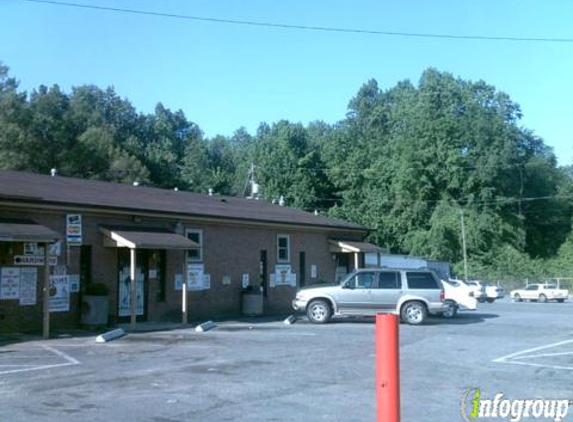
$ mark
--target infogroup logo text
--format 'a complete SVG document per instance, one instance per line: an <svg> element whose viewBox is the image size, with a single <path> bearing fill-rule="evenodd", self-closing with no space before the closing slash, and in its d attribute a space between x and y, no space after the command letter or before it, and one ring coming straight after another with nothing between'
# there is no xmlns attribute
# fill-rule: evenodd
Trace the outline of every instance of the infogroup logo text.
<svg viewBox="0 0 573 422"><path fill-rule="evenodd" d="M500 392L494 395L493 398L484 398L480 388L468 388L462 398L462 418L467 422L474 422L480 419L490 418L507 419L513 422L519 422L523 418L546 419L552 420L558 422L562 421L568 413L570 404L570 400L566 399L511 399L505 398L504 394Z"/></svg>

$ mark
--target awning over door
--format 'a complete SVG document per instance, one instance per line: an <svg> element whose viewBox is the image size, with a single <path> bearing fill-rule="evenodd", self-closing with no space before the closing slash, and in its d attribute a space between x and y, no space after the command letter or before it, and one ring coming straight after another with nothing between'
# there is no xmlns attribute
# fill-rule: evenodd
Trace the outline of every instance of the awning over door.
<svg viewBox="0 0 573 422"><path fill-rule="evenodd" d="M104 242L105 246L116 247L126 247L132 249L189 249L198 248L201 246L184 236L170 231L159 229L137 228L120 228L116 229L107 227L101 227L100 230L104 235Z"/></svg>
<svg viewBox="0 0 573 422"><path fill-rule="evenodd" d="M0 242L22 242L45 243L54 243L61 239L62 237L59 233L49 228L29 220L0 220Z"/></svg>
<svg viewBox="0 0 573 422"><path fill-rule="evenodd" d="M364 242L347 241L329 240L329 249L331 253L367 253L369 252L374 253L378 253L383 251L383 249L376 245L370 243Z"/></svg>

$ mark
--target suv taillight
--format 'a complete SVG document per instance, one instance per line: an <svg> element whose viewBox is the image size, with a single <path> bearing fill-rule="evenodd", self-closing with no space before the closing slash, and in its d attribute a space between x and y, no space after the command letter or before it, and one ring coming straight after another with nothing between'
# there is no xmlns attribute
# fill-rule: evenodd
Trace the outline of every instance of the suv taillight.
<svg viewBox="0 0 573 422"><path fill-rule="evenodd" d="M445 298L445 294L443 290L441 291L440 292L440 301L442 301L443 302Z"/></svg>

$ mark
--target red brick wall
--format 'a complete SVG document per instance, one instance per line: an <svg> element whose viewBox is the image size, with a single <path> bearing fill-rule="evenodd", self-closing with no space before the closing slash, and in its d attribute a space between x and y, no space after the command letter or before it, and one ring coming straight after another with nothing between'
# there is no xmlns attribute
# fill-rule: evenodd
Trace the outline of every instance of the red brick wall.
<svg viewBox="0 0 573 422"><path fill-rule="evenodd" d="M306 284L321 280L334 281L335 262L328 250L327 237L335 234L322 231L257 228L217 224L196 223L188 220L179 222L186 228L203 230L203 261L205 274L209 274L211 279L211 289L188 292L189 321L241 315L242 275L248 274L251 285L259 286L259 269L260 251L267 250L267 285L270 286L270 275L274 273L277 260L277 234L286 234L290 236L290 260L291 270L300 282L299 265L299 252L304 251L306 255ZM92 281L106 283L110 290L110 318L112 322L117 320L118 278L117 248L104 246L104 237L99 230L101 225L149 226L174 230L178 221L171 219L138 218L136 224L133 216L118 216L81 212L77 212L82 215L83 243L92 246ZM158 284L156 280L148 281L147 319L151 321L173 320L178 322L181 318L181 292L174 289L175 274L183 274L185 252L180 250L166 250L165 301L157 301ZM0 300L0 332L40 330L42 325L41 288L42 268L38 270L38 298L36 306L19 306L18 301ZM0 209L0 218L28 218L59 232L65 240L65 212L29 211ZM268 287L264 301L264 313L269 314L286 314L292 312L290 304L296 292L296 287L280 285L275 287ZM56 330L77 326L80 320L80 294L72 293L70 312L51 314L52 328ZM68 274L79 274L80 248L76 246L67 247L64 241L58 263L66 265ZM0 266L12 266L11 256L0 256ZM317 279L311 279L311 265L317 265ZM231 283L226 286L223 282L223 277L230 277Z"/></svg>

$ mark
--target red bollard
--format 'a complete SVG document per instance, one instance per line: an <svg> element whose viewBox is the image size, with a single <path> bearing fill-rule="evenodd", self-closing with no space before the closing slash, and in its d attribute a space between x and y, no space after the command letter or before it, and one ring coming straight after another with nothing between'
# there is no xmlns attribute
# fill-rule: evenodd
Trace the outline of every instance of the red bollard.
<svg viewBox="0 0 573 422"><path fill-rule="evenodd" d="M392 314L376 314L376 321L375 337L376 385L377 411L377 422L400 422L400 389L399 366L399 316Z"/></svg>

